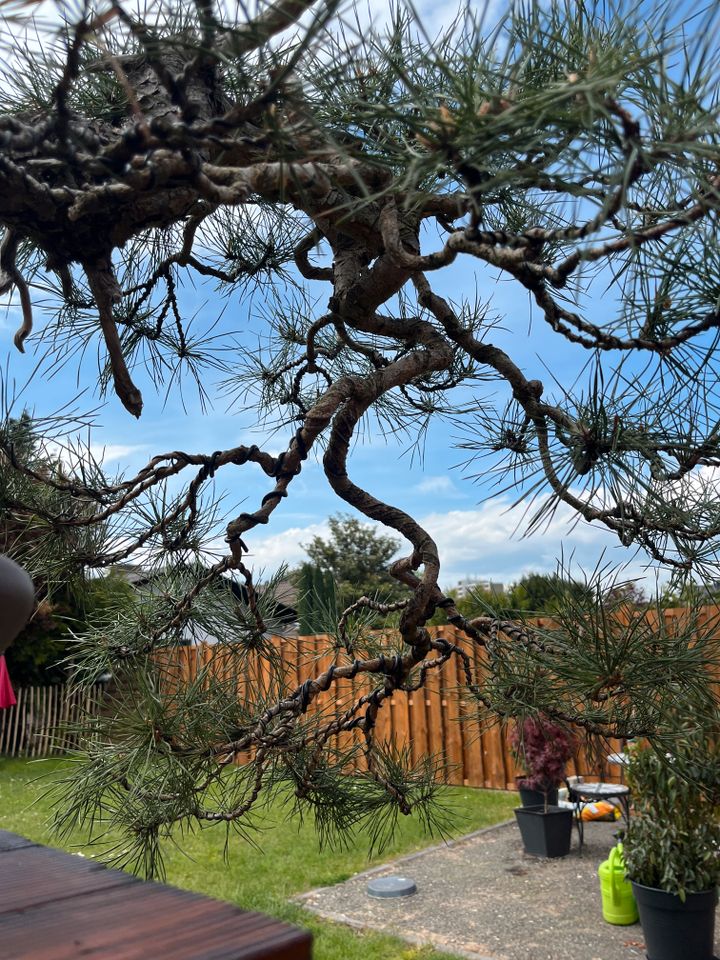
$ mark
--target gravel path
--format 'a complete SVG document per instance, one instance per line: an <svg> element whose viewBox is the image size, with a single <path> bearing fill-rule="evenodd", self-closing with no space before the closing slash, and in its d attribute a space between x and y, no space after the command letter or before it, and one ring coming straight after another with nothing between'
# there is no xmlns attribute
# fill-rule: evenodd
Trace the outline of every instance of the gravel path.
<svg viewBox="0 0 720 960"><path fill-rule="evenodd" d="M312 890L295 901L324 918L359 928L385 931L418 945L426 945L474 960L638 960L645 957L641 926L612 926L602 919L597 868L613 844L616 825L608 823L586 824L583 857L578 854L576 832L570 856L548 861L524 855L518 829L513 820L450 843L436 846L358 875L339 885ZM396 900L378 900L367 897L366 888L369 879L393 873L415 879L419 892L413 896Z"/></svg>

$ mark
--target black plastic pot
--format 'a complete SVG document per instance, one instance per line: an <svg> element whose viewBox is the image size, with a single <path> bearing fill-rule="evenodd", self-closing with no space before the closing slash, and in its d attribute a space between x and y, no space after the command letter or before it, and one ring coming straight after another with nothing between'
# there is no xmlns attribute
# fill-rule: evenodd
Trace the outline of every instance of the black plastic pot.
<svg viewBox="0 0 720 960"><path fill-rule="evenodd" d="M521 832L525 852L538 857L551 858L566 856L570 850L573 815L573 810L549 805L546 811L543 805L516 808L514 812Z"/></svg>
<svg viewBox="0 0 720 960"><path fill-rule="evenodd" d="M518 793L519 791L521 803L523 807L538 806L545 804L545 792L529 788L521 785L521 778L516 778ZM547 803L550 805L556 805L558 801L558 790L556 787L547 791Z"/></svg>
<svg viewBox="0 0 720 960"><path fill-rule="evenodd" d="M718 889L687 894L684 903L677 895L632 882L632 886L637 904L645 941L648 960L714 960L714 942L715 908L718 901Z"/></svg>

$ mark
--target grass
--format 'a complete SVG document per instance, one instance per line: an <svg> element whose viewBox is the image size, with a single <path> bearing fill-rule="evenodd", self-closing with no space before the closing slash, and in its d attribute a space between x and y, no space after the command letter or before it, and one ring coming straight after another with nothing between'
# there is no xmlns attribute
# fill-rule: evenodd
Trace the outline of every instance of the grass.
<svg viewBox="0 0 720 960"><path fill-rule="evenodd" d="M361 838L344 850L320 851L312 824L287 821L279 808L269 809L258 849L231 834L227 860L224 855L225 831L213 825L182 837L182 850L170 844L166 850L167 883L235 903L242 908L257 910L308 928L314 933L314 960L448 960L448 954L412 947L397 939L377 934L360 934L348 928L323 921L286 900L293 895L315 887L337 883L374 864L385 861L436 842L424 835L414 818L403 822L395 840L380 856L369 859ZM62 768L64 761L53 760L37 762L0 758L0 827L56 847L60 845L48 827L52 803L43 795L53 774ZM451 835L458 836L509 818L516 803L516 794L446 787L447 798L453 804L455 829ZM69 850L96 857L97 851L78 833L62 846Z"/></svg>

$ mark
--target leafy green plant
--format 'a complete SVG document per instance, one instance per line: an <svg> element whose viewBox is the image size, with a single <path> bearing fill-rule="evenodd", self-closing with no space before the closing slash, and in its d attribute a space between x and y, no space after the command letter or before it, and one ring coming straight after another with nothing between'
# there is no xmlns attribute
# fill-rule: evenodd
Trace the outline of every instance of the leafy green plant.
<svg viewBox="0 0 720 960"><path fill-rule="evenodd" d="M631 748L627 775L633 798L633 813L624 843L624 855L629 877L637 883L679 895L684 902L686 894L705 891L720 885L720 824L718 820L718 802L720 798L720 753L716 745L710 745L702 729L678 737L673 753L664 756L646 745Z"/></svg>

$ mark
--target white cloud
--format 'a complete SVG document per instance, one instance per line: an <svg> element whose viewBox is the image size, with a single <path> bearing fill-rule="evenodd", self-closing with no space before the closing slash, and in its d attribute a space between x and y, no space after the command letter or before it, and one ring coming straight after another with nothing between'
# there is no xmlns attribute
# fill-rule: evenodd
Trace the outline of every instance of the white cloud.
<svg viewBox="0 0 720 960"><path fill-rule="evenodd" d="M664 496L669 499L674 497L688 505L696 503L720 498L720 467L714 466L703 466L685 475L678 481L671 481L658 484Z"/></svg>
<svg viewBox="0 0 720 960"><path fill-rule="evenodd" d="M592 570L604 553L606 562L628 564L623 576L643 579L647 573L645 561L620 546L611 533L601 527L578 521L571 508L561 505L550 523L542 531L522 537L522 508L511 508L510 498L498 497L488 501L476 509L435 512L420 517L419 521L433 537L438 545L442 566L441 584L448 588L461 579L474 576L511 583L530 571L553 572L561 555L567 560L572 554L574 568ZM307 557L301 545L317 535L324 537L328 535L327 523L315 523L305 526L297 526L263 539L247 538L252 565L271 573L282 563L297 564Z"/></svg>
<svg viewBox="0 0 720 960"><path fill-rule="evenodd" d="M128 445L107 443L109 444L90 443L90 450L93 456L98 462L106 464L115 461L121 461L126 460L147 449L146 444Z"/></svg>
<svg viewBox="0 0 720 960"><path fill-rule="evenodd" d="M293 566L302 562L308 558L302 545L307 543L315 536L327 537L329 533L329 528L326 522L312 524L302 527L292 527L280 533L258 540L249 534L245 539L249 549L248 559L256 571L262 569L266 573L270 574L277 570L282 564Z"/></svg>
<svg viewBox="0 0 720 960"><path fill-rule="evenodd" d="M451 479L443 474L439 476L429 476L413 488L416 493L451 493L457 491Z"/></svg>
<svg viewBox="0 0 720 960"><path fill-rule="evenodd" d="M53 440L43 440L42 444L44 455L53 460L58 460L68 468L75 468L83 461L87 460L87 447L80 443L72 441L70 443ZM89 446L90 453L96 462L104 465L114 461L126 461L135 455L147 449L147 444L139 444L135 445L91 442Z"/></svg>
<svg viewBox="0 0 720 960"><path fill-rule="evenodd" d="M560 507L551 522L539 532L523 537L523 508L511 508L511 501L503 497L490 499L478 509L437 512L422 517L420 521L436 541L443 566L442 583L448 586L467 576L480 576L510 583L529 571L553 571L560 555L574 553L578 562L593 566L603 549L613 545L612 536L602 528L584 522L576 523L576 515L569 507Z"/></svg>
<svg viewBox="0 0 720 960"><path fill-rule="evenodd" d="M460 0L452 0L444 2L435 0L415 0L413 6L418 20L431 39L447 29L460 14L468 7L479 17L483 17L488 27L492 27L501 13L508 9L509 4L503 0L470 0L469 4ZM371 21L377 30L390 22L392 7L384 0L368 0L367 6L359 1L358 8L362 25L367 26Z"/></svg>

